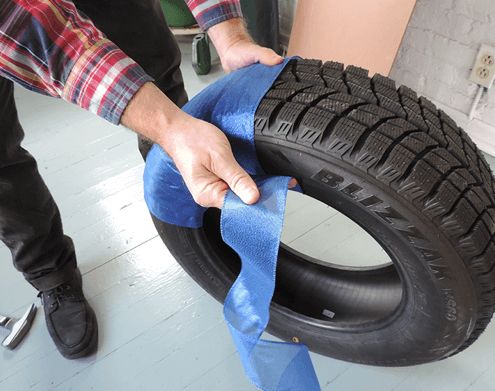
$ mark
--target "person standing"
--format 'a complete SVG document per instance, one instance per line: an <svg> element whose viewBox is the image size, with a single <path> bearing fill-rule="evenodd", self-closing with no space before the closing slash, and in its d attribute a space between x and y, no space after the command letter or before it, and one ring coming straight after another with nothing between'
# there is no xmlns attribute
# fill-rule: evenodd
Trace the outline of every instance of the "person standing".
<svg viewBox="0 0 495 391"><path fill-rule="evenodd" d="M191 117L179 109L188 101L180 70L180 54L178 46L166 22L158 0L3 0L0 4L0 238L11 250L14 265L39 292L49 333L60 353L69 360L86 356L97 350L98 328L95 314L84 296L73 243L64 233L60 214L56 204L38 171L36 161L21 145L24 134L17 115L13 92L16 83L36 92L67 100L115 124L122 124L138 133L138 147L144 159L152 144L157 143L172 157L196 202L205 207L220 207L225 193L230 188L247 204L255 203L259 196L255 183L236 161L226 137L216 126ZM248 35L243 21L239 0L187 0L188 5L203 30L207 31L219 54L223 68L229 72L257 62L275 66L283 59L270 49L255 44Z"/></svg>

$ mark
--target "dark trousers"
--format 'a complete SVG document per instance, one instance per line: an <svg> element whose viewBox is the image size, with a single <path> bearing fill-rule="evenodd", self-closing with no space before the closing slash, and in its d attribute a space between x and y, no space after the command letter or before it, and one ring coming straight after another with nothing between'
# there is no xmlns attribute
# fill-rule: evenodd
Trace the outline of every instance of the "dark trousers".
<svg viewBox="0 0 495 391"><path fill-rule="evenodd" d="M36 161L21 145L24 134L18 118L13 95L13 83L0 77L0 239L8 246L12 253L14 265L37 290L47 290L71 279L76 265L76 260L73 242L63 231L60 213L50 193L38 171ZM180 53L176 42L165 21L158 0L75 0L74 2L80 11L90 18L101 31L127 54L143 67L146 72L156 79L155 84L173 101L180 106L188 102L180 70ZM139 149L144 159L152 144L147 140L139 138Z"/></svg>

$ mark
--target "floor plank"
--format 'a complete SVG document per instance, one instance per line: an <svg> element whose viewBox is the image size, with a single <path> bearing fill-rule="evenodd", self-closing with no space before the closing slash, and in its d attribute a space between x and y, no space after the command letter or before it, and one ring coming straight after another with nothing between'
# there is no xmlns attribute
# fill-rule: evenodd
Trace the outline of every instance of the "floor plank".
<svg viewBox="0 0 495 391"><path fill-rule="evenodd" d="M341 213L332 210L329 217L319 224L314 226L296 239L289 243L294 249L322 261L346 266L363 267L384 264L390 262L390 259L385 252L372 237L368 234L355 223Z"/></svg>

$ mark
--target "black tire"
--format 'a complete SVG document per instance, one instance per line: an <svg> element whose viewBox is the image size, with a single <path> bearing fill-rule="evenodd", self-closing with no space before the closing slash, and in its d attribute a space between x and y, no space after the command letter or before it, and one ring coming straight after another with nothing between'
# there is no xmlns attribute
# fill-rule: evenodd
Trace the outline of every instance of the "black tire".
<svg viewBox="0 0 495 391"><path fill-rule="evenodd" d="M393 81L380 75L369 78L366 70L350 66L344 70L342 64L312 60L296 60L289 64L258 107L255 122L255 140L260 160L267 173L289 175L297 178L305 193L333 207L356 222L377 240L393 260L393 264L359 271L322 265L284 246L280 250L276 292L273 299L269 332L286 340L296 337L313 351L344 360L372 365L399 366L419 364L446 358L463 350L478 338L492 318L495 302L495 182L488 165L469 137L444 113L406 87L396 88ZM208 210L202 229L189 229L168 225L154 220L162 238L184 269L205 289L218 300L223 300L239 269L239 258L220 240L217 210ZM336 316L331 320L322 313L329 308Z"/></svg>

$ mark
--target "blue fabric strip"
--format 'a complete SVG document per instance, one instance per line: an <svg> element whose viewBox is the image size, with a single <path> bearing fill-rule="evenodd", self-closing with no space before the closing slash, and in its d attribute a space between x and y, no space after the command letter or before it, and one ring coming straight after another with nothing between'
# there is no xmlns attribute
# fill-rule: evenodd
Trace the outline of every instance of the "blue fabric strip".
<svg viewBox="0 0 495 391"><path fill-rule="evenodd" d="M226 197L221 216L221 231L223 240L238 253L242 262L241 272L227 295L224 306L224 315L243 363L247 375L256 386L262 390L307 391L321 390L307 349L303 344L283 343L261 340L261 335L268 325L270 303L274 292L277 258L283 222L289 177L272 177L270 178L255 178L261 192L261 198L255 207L244 204L233 192L229 191Z"/></svg>
<svg viewBox="0 0 495 391"><path fill-rule="evenodd" d="M222 238L241 256L242 265L241 272L228 294L224 306L224 315L248 377L259 389L267 391L318 391L320 387L307 349L303 344L281 343L262 340L261 336L269 321L269 309L275 286L275 274L289 178L285 177L266 177L257 159L254 142L254 114L262 98L290 59L276 67L268 67L258 64L237 71L221 79L204 90L183 107L185 112L211 123L223 130L231 143L235 157L244 169L254 177L260 189L261 199L256 205L247 206L233 193L229 191L225 199L221 217ZM171 159L159 146L155 145L148 154L144 176L145 199L152 214L166 223L192 228L201 228L205 209L196 204Z"/></svg>

